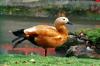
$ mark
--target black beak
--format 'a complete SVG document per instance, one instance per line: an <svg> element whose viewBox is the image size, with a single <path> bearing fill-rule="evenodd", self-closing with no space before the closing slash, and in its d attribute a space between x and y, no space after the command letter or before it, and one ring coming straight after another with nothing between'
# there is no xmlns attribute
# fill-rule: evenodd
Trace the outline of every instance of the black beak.
<svg viewBox="0 0 100 66"><path fill-rule="evenodd" d="M67 22L67 24L74 25L70 22Z"/></svg>

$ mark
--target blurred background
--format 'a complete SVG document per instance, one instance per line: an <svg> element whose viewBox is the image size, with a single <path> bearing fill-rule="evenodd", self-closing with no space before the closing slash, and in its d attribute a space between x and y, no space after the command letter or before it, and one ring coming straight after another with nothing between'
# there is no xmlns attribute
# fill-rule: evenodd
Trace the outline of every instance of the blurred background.
<svg viewBox="0 0 100 66"><path fill-rule="evenodd" d="M9 32L11 31L15 31L19 29L24 29L35 25L42 24L48 24L53 25L53 23L55 19L56 18L60 16L64 16L68 17L70 21L75 25L72 26L68 25L69 29L69 32L74 32L79 31L84 29L93 28L100 28L100 3L95 0L0 0L0 45L9 44L11 45L12 38L13 39L16 37L11 33ZM27 41L24 41L22 45L28 44L32 46L34 45L29 44L31 43Z"/></svg>

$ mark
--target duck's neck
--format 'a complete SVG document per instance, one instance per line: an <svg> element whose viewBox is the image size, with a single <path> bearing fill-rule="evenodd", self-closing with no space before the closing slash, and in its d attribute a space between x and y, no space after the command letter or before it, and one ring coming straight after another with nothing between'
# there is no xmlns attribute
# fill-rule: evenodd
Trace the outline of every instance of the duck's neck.
<svg viewBox="0 0 100 66"><path fill-rule="evenodd" d="M68 30L65 25L55 25L56 28L59 33L67 35L68 34Z"/></svg>

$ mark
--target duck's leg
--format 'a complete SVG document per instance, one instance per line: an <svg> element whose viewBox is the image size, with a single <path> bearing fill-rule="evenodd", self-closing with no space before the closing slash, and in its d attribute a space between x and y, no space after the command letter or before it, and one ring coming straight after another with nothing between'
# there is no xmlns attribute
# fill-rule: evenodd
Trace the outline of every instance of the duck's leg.
<svg viewBox="0 0 100 66"><path fill-rule="evenodd" d="M12 43L13 43L17 40L21 38L22 37L18 37L14 39L13 38Z"/></svg>
<svg viewBox="0 0 100 66"><path fill-rule="evenodd" d="M49 49L45 48L44 47L45 51L45 56L47 56L47 50Z"/></svg>
<svg viewBox="0 0 100 66"><path fill-rule="evenodd" d="M14 48L19 44L25 40L27 39L24 38L20 40L14 44L13 48Z"/></svg>

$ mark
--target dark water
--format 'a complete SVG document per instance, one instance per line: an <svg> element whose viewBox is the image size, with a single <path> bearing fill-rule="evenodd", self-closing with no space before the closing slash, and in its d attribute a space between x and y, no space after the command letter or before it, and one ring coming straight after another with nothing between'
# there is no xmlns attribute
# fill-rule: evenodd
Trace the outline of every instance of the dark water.
<svg viewBox="0 0 100 66"><path fill-rule="evenodd" d="M11 33L8 31L14 31L19 29L28 28L35 25L42 24L48 24L53 25L53 23L54 19L50 18L39 18L29 17L25 17L11 16L0 16L0 44L11 43L11 40L16 37ZM91 28L95 28L95 25L100 25L100 22L98 21L90 21L76 20L70 18L70 20L74 23L73 27L72 25L68 25L69 29L69 31L77 31L82 29Z"/></svg>

